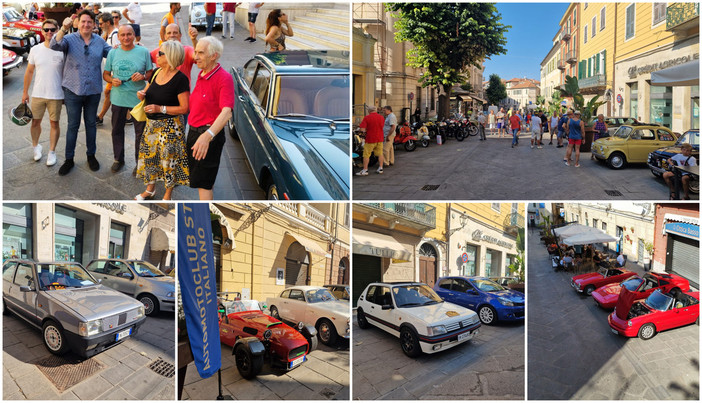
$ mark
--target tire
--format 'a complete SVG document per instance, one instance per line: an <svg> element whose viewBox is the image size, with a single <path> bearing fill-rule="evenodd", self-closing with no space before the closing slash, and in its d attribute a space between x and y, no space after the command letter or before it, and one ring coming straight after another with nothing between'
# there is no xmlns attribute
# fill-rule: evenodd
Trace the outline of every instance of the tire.
<svg viewBox="0 0 702 403"><path fill-rule="evenodd" d="M271 181L267 184L266 189L266 196L267 200L276 200L274 201L280 200L277 188L277 186Z"/></svg>
<svg viewBox="0 0 702 403"><path fill-rule="evenodd" d="M656 177L660 178L662 177L662 173L660 173L652 169L651 170L652 174Z"/></svg>
<svg viewBox="0 0 702 403"><path fill-rule="evenodd" d="M478 126L474 125L470 125L469 127L468 125L468 134L471 136L475 136L477 135L479 131Z"/></svg>
<svg viewBox="0 0 702 403"><path fill-rule="evenodd" d="M494 308L488 305L483 305L485 306L480 307L478 311L479 318L482 323L486 325L493 325L497 320L497 314Z"/></svg>
<svg viewBox="0 0 702 403"><path fill-rule="evenodd" d="M330 321L326 319L321 319L317 325L317 329L319 340L322 343L330 346L335 344L338 336L336 330L334 326Z"/></svg>
<svg viewBox="0 0 702 403"><path fill-rule="evenodd" d="M456 133L455 136L456 140L461 141L465 140L466 134L463 130L459 129Z"/></svg>
<svg viewBox="0 0 702 403"><path fill-rule="evenodd" d="M370 325L368 321L365 317L365 315L362 309L358 309L357 314L357 321L359 328L364 329L366 329L370 327Z"/></svg>
<svg viewBox="0 0 702 403"><path fill-rule="evenodd" d="M614 152L608 157L607 161L607 165L612 169L619 169L623 168L626 164L626 157L620 152Z"/></svg>
<svg viewBox="0 0 702 403"><path fill-rule="evenodd" d="M232 117L228 122L228 124L230 135L233 139L239 139L238 133L235 126L233 119Z"/></svg>
<svg viewBox="0 0 702 403"><path fill-rule="evenodd" d="M318 346L318 338L316 337L312 337L308 339L307 339L309 346L308 354L312 352L313 351L317 350Z"/></svg>
<svg viewBox="0 0 702 403"><path fill-rule="evenodd" d="M42 334L45 346L50 353L60 356L65 354L68 350L68 345L64 336L63 329L55 322L51 320L44 322Z"/></svg>
<svg viewBox="0 0 702 403"><path fill-rule="evenodd" d="M425 139L422 139L420 142L421 146L424 148L428 147L429 145L429 140Z"/></svg>
<svg viewBox="0 0 702 403"><path fill-rule="evenodd" d="M689 183L689 192L695 194L699 194L699 181L700 180L691 178L690 182Z"/></svg>
<svg viewBox="0 0 702 403"><path fill-rule="evenodd" d="M593 285L589 285L585 287L584 292L587 296L591 296L591 295L595 288Z"/></svg>
<svg viewBox="0 0 702 403"><path fill-rule="evenodd" d="M643 325L642 325L638 333L638 337L643 340L648 340L652 338L657 334L655 326L651 323L647 323Z"/></svg>
<svg viewBox="0 0 702 403"><path fill-rule="evenodd" d="M157 316L160 311L159 303L157 298L152 295L148 294L143 294L138 297L138 299L145 307L145 314L148 316Z"/></svg>
<svg viewBox="0 0 702 403"><path fill-rule="evenodd" d="M280 320L280 318L278 310L276 306L274 305L273 304L270 308L269 307L270 311L271 316L279 320Z"/></svg>
<svg viewBox="0 0 702 403"><path fill-rule="evenodd" d="M421 355L422 352L418 337L412 329L408 327L403 327L400 331L400 343L404 354L411 358L415 358Z"/></svg>
<svg viewBox="0 0 702 403"><path fill-rule="evenodd" d="M415 141L411 139L409 139L404 143L404 147L406 151L410 152L415 150L417 145Z"/></svg>
<svg viewBox="0 0 702 403"><path fill-rule="evenodd" d="M253 379L259 374L263 366L264 362L263 356L254 356L248 348L243 345L239 345L235 352L235 360L237 368L242 377L246 379Z"/></svg>

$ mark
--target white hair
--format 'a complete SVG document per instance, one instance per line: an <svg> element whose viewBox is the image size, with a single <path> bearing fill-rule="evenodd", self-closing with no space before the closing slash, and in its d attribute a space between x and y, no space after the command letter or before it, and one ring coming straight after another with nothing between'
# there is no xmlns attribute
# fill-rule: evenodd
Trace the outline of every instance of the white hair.
<svg viewBox="0 0 702 403"><path fill-rule="evenodd" d="M211 56L216 53L218 55L217 59L222 55L223 45L221 41L216 38L212 36L206 36L199 40L199 42L203 42L208 44L207 51L207 56Z"/></svg>

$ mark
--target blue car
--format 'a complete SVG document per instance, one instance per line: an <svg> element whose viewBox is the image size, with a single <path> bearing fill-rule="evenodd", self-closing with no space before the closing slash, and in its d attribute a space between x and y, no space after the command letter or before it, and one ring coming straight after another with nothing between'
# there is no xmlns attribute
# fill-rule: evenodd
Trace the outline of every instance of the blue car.
<svg viewBox="0 0 702 403"><path fill-rule="evenodd" d="M253 173L270 200L350 200L350 76L348 51L310 51L287 51L258 54L241 68L230 70L234 77L236 98L234 110L229 125L231 135L240 140Z"/></svg>
<svg viewBox="0 0 702 403"><path fill-rule="evenodd" d="M444 300L476 311L482 323L488 325L494 324L498 320L506 321L523 320L525 312L525 297L523 293L508 289L484 277L451 276L441 278L436 282L434 289Z"/></svg>

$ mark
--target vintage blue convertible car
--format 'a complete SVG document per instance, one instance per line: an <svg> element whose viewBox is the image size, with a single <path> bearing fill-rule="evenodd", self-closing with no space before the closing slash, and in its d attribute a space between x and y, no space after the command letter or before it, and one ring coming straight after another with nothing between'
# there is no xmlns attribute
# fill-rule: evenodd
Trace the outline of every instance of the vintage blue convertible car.
<svg viewBox="0 0 702 403"><path fill-rule="evenodd" d="M498 320L507 321L524 320L525 302L523 293L505 288L487 278L481 277L453 276L440 278L435 284L434 289L440 297L447 301L476 311L482 323L489 325L493 324Z"/></svg>
<svg viewBox="0 0 702 403"><path fill-rule="evenodd" d="M348 52L342 51L287 51L259 54L245 64L243 68L231 68L235 83L236 101L229 127L231 135L241 141L251 168L260 186L266 191L268 199L300 200L349 200L350 189L350 80Z"/></svg>

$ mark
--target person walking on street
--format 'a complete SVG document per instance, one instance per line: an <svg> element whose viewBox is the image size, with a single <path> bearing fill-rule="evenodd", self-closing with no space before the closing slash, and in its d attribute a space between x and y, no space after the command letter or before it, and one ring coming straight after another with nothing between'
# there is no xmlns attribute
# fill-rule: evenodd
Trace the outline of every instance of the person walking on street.
<svg viewBox="0 0 702 403"><path fill-rule="evenodd" d="M42 30L45 38L44 43L31 48L28 58L28 63L24 78L22 103L28 104L29 98L29 87L36 71L36 78L32 87L31 108L33 115L30 130L34 160L39 161L42 157L42 147L39 141L41 134L41 125L44 114L48 112L50 123L50 134L49 151L46 163L48 167L56 164L56 157L55 150L60 134L60 127L59 123L64 95L61 85L64 60L64 53L50 49L50 43L52 38L58 30L58 22L52 19L46 19L42 24Z"/></svg>
<svg viewBox="0 0 702 403"><path fill-rule="evenodd" d="M521 121L518 115L516 114L515 114L510 117L510 126L512 133L513 138L511 147L513 148L518 145L518 134L521 129Z"/></svg>
<svg viewBox="0 0 702 403"><path fill-rule="evenodd" d="M505 117L504 108L500 108L500 109L496 116L497 122L497 126L499 137L500 138L504 137L503 136L503 131L505 128Z"/></svg>
<svg viewBox="0 0 702 403"><path fill-rule="evenodd" d="M153 67L148 50L144 47L135 45L135 34L131 26L124 25L119 30L120 47L115 49L107 56L103 78L107 82L112 82L111 98L112 106L112 138L114 157L114 162L111 168L112 172L118 172L125 164L124 146L127 112L140 103L137 93L145 88L145 78L151 75ZM135 141L135 162L138 162L138 149L146 122L134 120Z"/></svg>
<svg viewBox="0 0 702 403"><path fill-rule="evenodd" d="M122 12L122 14L129 22L132 26L135 34L136 43L138 44L141 39L140 26L142 18L142 11L140 6L138 2L130 2L127 6Z"/></svg>
<svg viewBox="0 0 702 403"><path fill-rule="evenodd" d="M559 131L558 126L559 117L557 112L554 112L550 119L549 123L549 127L550 139L549 145L552 145L553 136L556 135L557 139L557 144L561 146L561 138L558 134Z"/></svg>
<svg viewBox="0 0 702 403"><path fill-rule="evenodd" d="M383 107L383 109L385 116L385 121L383 129L385 140L383 148L384 165L387 166L394 165L394 139L396 135L397 119L392 110L391 106L387 105ZM383 165L379 166L378 173L383 173Z"/></svg>
<svg viewBox="0 0 702 403"><path fill-rule="evenodd" d="M216 17L216 3L208 2L204 4L204 8L206 15L206 36L211 36L215 21Z"/></svg>
<svg viewBox="0 0 702 403"><path fill-rule="evenodd" d="M223 3L222 20L222 38L226 38L228 34L230 39L235 39L235 16L236 8L242 3L228 3Z"/></svg>
<svg viewBox="0 0 702 403"><path fill-rule="evenodd" d="M480 140L486 140L485 129L485 122L486 120L484 115L482 111L481 110L478 114L477 122L479 131Z"/></svg>
<svg viewBox="0 0 702 403"><path fill-rule="evenodd" d="M159 47L163 42L167 40L166 35L166 29L168 25L173 24L178 24L178 14L181 9L181 3L170 3L170 8L168 13L161 19L159 37L160 35Z"/></svg>
<svg viewBox="0 0 702 403"><path fill-rule="evenodd" d="M593 145L596 140L607 135L608 131L607 125L604 119L604 114L598 114L593 130L594 130L593 137ZM594 153L591 153L591 160L595 159Z"/></svg>
<svg viewBox="0 0 702 403"><path fill-rule="evenodd" d="M540 142L542 146L543 144L543 135L548 132L549 132L549 120L546 113L542 111L539 112L539 117L541 121L541 140Z"/></svg>
<svg viewBox="0 0 702 403"><path fill-rule="evenodd" d="M98 19L102 25L103 31L103 38L113 49L119 47L120 43L118 37L118 30L113 23L114 19L112 14L108 13L103 13ZM104 117L111 105L110 95L112 86L111 82L105 86L104 94L105 94L102 109L96 119L97 126L102 126Z"/></svg>
<svg viewBox="0 0 702 403"><path fill-rule="evenodd" d="M569 117L568 117L571 112L566 113L565 111L561 111L561 114L557 124L558 128L557 135L558 133L558 143L557 148L561 148L564 147L563 142L566 137L566 128Z"/></svg>
<svg viewBox="0 0 702 403"><path fill-rule="evenodd" d="M378 173L382 173L382 168L384 163L383 152L383 142L384 138L383 129L386 120L377 112L377 107L373 105L368 107L368 114L363 119L359 127L361 132L365 133L365 140L363 150L363 169L355 174L357 176L368 176L368 167L371 154L375 154L378 158L379 164Z"/></svg>
<svg viewBox="0 0 702 403"><path fill-rule="evenodd" d="M574 117L568 120L568 146L566 153L566 159L565 164L570 167L570 157L574 147L575 149L575 167L580 167L579 159L580 157L580 146L582 142L582 136L585 131L584 122L580 119L581 115L580 110L574 112Z"/></svg>
<svg viewBox="0 0 702 403"><path fill-rule="evenodd" d="M260 3L250 2L248 9L248 17L249 37L246 38L245 41L254 42L256 41L256 29L255 24L261 7L264 3Z"/></svg>
<svg viewBox="0 0 702 403"><path fill-rule="evenodd" d="M101 69L102 59L107 56L112 48L99 36L93 33L95 17L91 11L83 9L78 16L79 24L79 32L66 35L73 22L69 16L63 22L63 26L51 40L50 45L52 50L63 52L65 59L63 68L62 85L64 92L64 102L66 106L68 126L66 134L66 142L65 161L57 173L62 176L68 174L74 166L74 156L81 116L83 115L85 126L88 165L92 171L98 171L100 166L95 156L97 148L96 143L96 118L102 90Z"/></svg>
<svg viewBox="0 0 702 403"><path fill-rule="evenodd" d="M541 141L541 119L536 113L531 116L531 148L533 149L535 145L540 149L542 148Z"/></svg>

